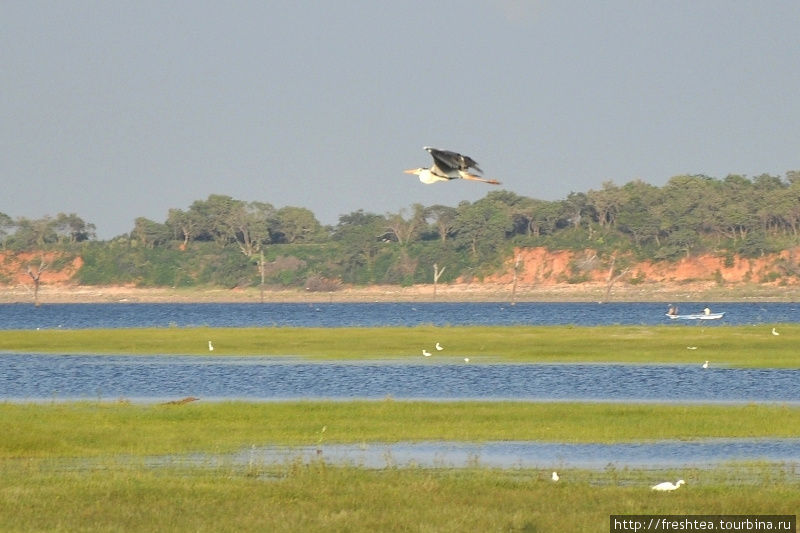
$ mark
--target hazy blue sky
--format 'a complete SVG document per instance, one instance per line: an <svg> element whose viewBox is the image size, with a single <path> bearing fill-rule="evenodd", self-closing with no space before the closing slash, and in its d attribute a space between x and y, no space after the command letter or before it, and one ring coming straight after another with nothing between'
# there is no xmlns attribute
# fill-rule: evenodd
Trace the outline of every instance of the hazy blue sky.
<svg viewBox="0 0 800 533"><path fill-rule="evenodd" d="M424 186L402 169L430 165L424 144L458 151L476 158L488 177L500 179L507 190L537 199L562 199L570 192L597 189L608 179L620 185L637 178L661 186L673 175L783 174L800 168L800 1L687 0L573 1L540 0L398 1L134 1L1 0L0 13L0 213L31 218L73 212L96 225L100 239L130 231L137 215L163 222L171 207L184 208L210 194L310 208L323 223L335 223L339 216L359 209L382 214L409 208L413 203L453 205L482 198L492 187L481 183L455 182Z"/></svg>

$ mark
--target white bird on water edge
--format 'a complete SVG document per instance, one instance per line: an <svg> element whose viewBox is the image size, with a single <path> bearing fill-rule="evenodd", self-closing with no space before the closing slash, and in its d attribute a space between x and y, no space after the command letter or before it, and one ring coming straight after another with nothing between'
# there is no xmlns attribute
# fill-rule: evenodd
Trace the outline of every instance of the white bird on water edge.
<svg viewBox="0 0 800 533"><path fill-rule="evenodd" d="M426 357L430 357L432 354L426 350L424 348L422 351L422 355Z"/></svg>
<svg viewBox="0 0 800 533"><path fill-rule="evenodd" d="M664 482L653 486L651 490L660 491L672 491L677 490L682 484L686 484L684 480L680 479L674 484L670 482Z"/></svg>
<svg viewBox="0 0 800 533"><path fill-rule="evenodd" d="M208 343L208 349L209 351L213 351L214 349L214 347L211 340L209 340Z"/></svg>
<svg viewBox="0 0 800 533"><path fill-rule="evenodd" d="M707 360L703 363L702 368L707 369L709 365L709 361Z"/></svg>
<svg viewBox="0 0 800 533"><path fill-rule="evenodd" d="M482 182L499 186L500 182L496 180L483 178L469 172L469 169L473 169L478 173L483 173L476 161L470 157L454 152L446 150L442 150L426 146L424 149L430 153L434 160L434 164L429 168L421 167L405 170L404 173L417 175L423 184L431 184L442 181L447 181L457 179L462 179Z"/></svg>

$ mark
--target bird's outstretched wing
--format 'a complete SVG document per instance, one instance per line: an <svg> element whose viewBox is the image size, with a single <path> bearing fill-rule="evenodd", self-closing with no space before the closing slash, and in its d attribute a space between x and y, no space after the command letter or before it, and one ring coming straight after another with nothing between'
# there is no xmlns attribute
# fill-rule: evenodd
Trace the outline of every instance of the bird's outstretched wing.
<svg viewBox="0 0 800 533"><path fill-rule="evenodd" d="M482 170L477 166L477 162L470 157L455 152L428 147L423 148L430 153L434 160L435 165L446 172L451 171L466 171L471 168L475 169L477 172L482 173Z"/></svg>

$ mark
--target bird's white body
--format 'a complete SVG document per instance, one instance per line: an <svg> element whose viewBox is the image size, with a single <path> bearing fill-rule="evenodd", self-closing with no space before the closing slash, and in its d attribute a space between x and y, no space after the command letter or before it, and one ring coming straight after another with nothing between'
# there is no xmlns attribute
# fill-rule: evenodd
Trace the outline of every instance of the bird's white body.
<svg viewBox="0 0 800 533"><path fill-rule="evenodd" d="M435 346L436 350L439 351L443 350L444 349L440 344L438 341Z"/></svg>
<svg viewBox="0 0 800 533"><path fill-rule="evenodd" d="M448 178L448 177L436 174L427 168L421 168L415 169L421 183L426 184L432 184L443 181L448 181L455 178Z"/></svg>
<svg viewBox="0 0 800 533"><path fill-rule="evenodd" d="M464 362L469 363L470 359L467 357L465 357L464 360Z"/></svg>
<svg viewBox="0 0 800 533"><path fill-rule="evenodd" d="M670 482L666 482L660 483L652 487L652 490L659 491L672 491L676 490L683 484L685 484L685 481L681 479L674 484Z"/></svg>
<svg viewBox="0 0 800 533"><path fill-rule="evenodd" d="M555 482L559 481L560 478L559 477L557 473L558 472L553 471L551 477L552 481Z"/></svg>
<svg viewBox="0 0 800 533"><path fill-rule="evenodd" d="M777 336L781 335L780 334L776 329L776 328L773 327L772 330L772 335Z"/></svg>
<svg viewBox="0 0 800 533"><path fill-rule="evenodd" d="M422 351L423 356L428 357L430 357L432 354L426 350L424 348Z"/></svg>
<svg viewBox="0 0 800 533"><path fill-rule="evenodd" d="M707 360L703 363L702 368L707 369L709 365L709 361Z"/></svg>
<svg viewBox="0 0 800 533"><path fill-rule="evenodd" d="M209 351L213 351L214 349L212 342L212 341L209 340L208 343L208 347Z"/></svg>

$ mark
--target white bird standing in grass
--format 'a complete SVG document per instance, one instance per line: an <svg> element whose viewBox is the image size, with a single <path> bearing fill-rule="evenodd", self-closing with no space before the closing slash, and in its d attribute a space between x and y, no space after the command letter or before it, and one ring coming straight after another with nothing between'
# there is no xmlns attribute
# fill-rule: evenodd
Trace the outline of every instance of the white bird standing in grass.
<svg viewBox="0 0 800 533"><path fill-rule="evenodd" d="M652 490L659 491L672 491L677 490L682 484L686 484L684 480L680 479L674 484L670 482L666 482L660 483L652 487Z"/></svg>
<svg viewBox="0 0 800 533"><path fill-rule="evenodd" d="M553 471L552 474L551 478L553 482L557 482L560 479L556 471Z"/></svg>
<svg viewBox="0 0 800 533"><path fill-rule="evenodd" d="M470 157L451 151L441 150L427 146L423 148L430 153L434 160L434 164L429 168L420 167L403 171L406 173L417 175L423 184L432 184L441 181L447 181L457 179L463 179L473 181L478 181L499 186L499 181L492 179L486 179L469 173L470 167L479 173L483 171L477 166L477 162Z"/></svg>
<svg viewBox="0 0 800 533"><path fill-rule="evenodd" d="M208 349L209 351L213 351L214 349L214 347L211 340L209 340L208 343Z"/></svg>
<svg viewBox="0 0 800 533"><path fill-rule="evenodd" d="M774 326L772 329L772 335L777 336L781 335L780 334L776 329Z"/></svg>
<svg viewBox="0 0 800 533"><path fill-rule="evenodd" d="M436 350L439 351L443 350L444 349L440 344L438 341L435 346Z"/></svg>
<svg viewBox="0 0 800 533"><path fill-rule="evenodd" d="M426 350L424 348L422 351L422 355L426 357L430 357L432 354Z"/></svg>

